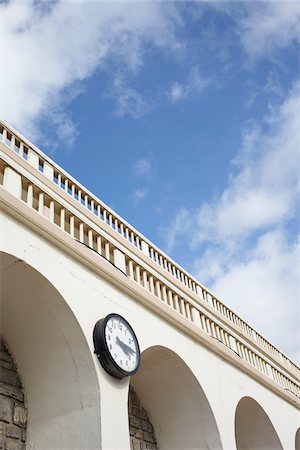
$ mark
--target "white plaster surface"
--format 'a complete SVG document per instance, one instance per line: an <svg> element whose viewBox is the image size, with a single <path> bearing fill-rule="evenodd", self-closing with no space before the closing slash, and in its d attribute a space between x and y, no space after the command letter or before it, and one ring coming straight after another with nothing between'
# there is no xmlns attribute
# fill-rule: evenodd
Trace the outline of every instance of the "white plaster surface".
<svg viewBox="0 0 300 450"><path fill-rule="evenodd" d="M235 412L240 399L247 396L257 401L269 418L284 449L294 450L296 432L300 425L300 415L296 408L264 386L204 347L130 297L119 289L19 222L3 212L1 219L1 251L24 261L10 267L2 277L2 284L7 283L2 295L2 319L1 326L8 342L12 347L23 375L29 403L28 449L61 449L88 448L108 450L129 449L127 402L129 380L117 381L106 374L93 354L92 331L97 320L112 312L117 312L131 323L139 340L141 351L145 351L145 359L152 346L169 349L172 361L164 370L162 354L153 352L153 356L132 381L156 429L159 449L180 450L221 448L231 450L236 448L235 433ZM177 408L181 405L189 413L188 417ZM167 387L166 391L158 387L161 372L161 384ZM197 425L200 421L202 429L201 437ZM151 383L151 371L154 375Z"/></svg>

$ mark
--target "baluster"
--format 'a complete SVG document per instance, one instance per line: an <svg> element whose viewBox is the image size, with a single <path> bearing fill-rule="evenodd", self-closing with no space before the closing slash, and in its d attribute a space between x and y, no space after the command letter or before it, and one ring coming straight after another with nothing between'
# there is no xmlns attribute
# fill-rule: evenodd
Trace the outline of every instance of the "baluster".
<svg viewBox="0 0 300 450"><path fill-rule="evenodd" d="M63 208L61 208L60 213L60 226L64 231L65 229L65 209Z"/></svg>
<svg viewBox="0 0 300 450"><path fill-rule="evenodd" d="M110 245L108 241L106 241L105 244L105 258L108 260L110 260Z"/></svg>
<svg viewBox="0 0 300 450"><path fill-rule="evenodd" d="M170 307L174 308L173 299L173 294L171 290L168 290L168 303Z"/></svg>
<svg viewBox="0 0 300 450"><path fill-rule="evenodd" d="M79 238L80 242L84 243L84 223L81 222L79 225Z"/></svg>
<svg viewBox="0 0 300 450"><path fill-rule="evenodd" d="M102 254L102 240L100 235L98 235L97 238L97 251L101 256Z"/></svg>
<svg viewBox="0 0 300 450"><path fill-rule="evenodd" d="M149 290L148 285L147 272L145 271L143 271L143 285L145 289Z"/></svg>
<svg viewBox="0 0 300 450"><path fill-rule="evenodd" d="M44 194L43 192L39 192L38 201L38 212L42 215L43 215L44 209Z"/></svg>
<svg viewBox="0 0 300 450"><path fill-rule="evenodd" d="M75 218L76 217L72 216L70 218L70 233L71 237L73 237L74 239L75 235Z"/></svg>
<svg viewBox="0 0 300 450"><path fill-rule="evenodd" d="M141 278L140 271L140 267L138 264L136 267L136 280L138 284L141 284Z"/></svg>
<svg viewBox="0 0 300 450"><path fill-rule="evenodd" d="M132 279L134 279L133 261L130 258L128 262L129 273L129 277Z"/></svg>
<svg viewBox="0 0 300 450"><path fill-rule="evenodd" d="M27 196L27 205L32 208L33 206L33 185L31 184L28 185Z"/></svg>
<svg viewBox="0 0 300 450"><path fill-rule="evenodd" d="M2 141L5 145L7 141L7 132L6 128L3 128L2 137Z"/></svg>
<svg viewBox="0 0 300 450"><path fill-rule="evenodd" d="M156 293L155 292L154 287L154 280L152 275L150 275L149 278L149 289L152 294Z"/></svg>
<svg viewBox="0 0 300 450"><path fill-rule="evenodd" d="M156 293L157 297L161 300L162 296L161 298L161 289L159 280L156 280L155 285L156 289Z"/></svg>
<svg viewBox="0 0 300 450"><path fill-rule="evenodd" d="M93 231L94 230L90 229L88 231L88 244L90 248L93 248Z"/></svg>
<svg viewBox="0 0 300 450"><path fill-rule="evenodd" d="M174 296L174 309L178 312L180 312L179 303L178 295L176 293Z"/></svg>
<svg viewBox="0 0 300 450"><path fill-rule="evenodd" d="M49 211L49 218L52 223L54 223L54 209L55 205L54 200L50 200Z"/></svg>

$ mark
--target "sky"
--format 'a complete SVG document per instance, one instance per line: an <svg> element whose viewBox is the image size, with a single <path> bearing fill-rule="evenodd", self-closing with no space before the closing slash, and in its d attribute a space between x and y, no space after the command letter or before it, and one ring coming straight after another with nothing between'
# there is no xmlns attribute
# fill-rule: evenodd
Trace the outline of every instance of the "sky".
<svg viewBox="0 0 300 450"><path fill-rule="evenodd" d="M300 361L299 169L300 165L300 3L275 1L147 2L29 1L0 1L0 115L176 261L279 348L296 361Z"/></svg>

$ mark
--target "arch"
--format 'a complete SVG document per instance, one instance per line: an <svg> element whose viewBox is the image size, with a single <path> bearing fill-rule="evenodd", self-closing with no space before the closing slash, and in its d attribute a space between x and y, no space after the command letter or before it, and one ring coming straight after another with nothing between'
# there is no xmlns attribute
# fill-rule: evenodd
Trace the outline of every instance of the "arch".
<svg viewBox="0 0 300 450"><path fill-rule="evenodd" d="M296 433L295 438L295 450L300 450L300 428L299 428Z"/></svg>
<svg viewBox="0 0 300 450"><path fill-rule="evenodd" d="M168 348L160 346L155 346L149 348L142 353L142 360L140 370L131 378L131 386L137 394L148 415L153 426L159 449L183 449L187 450L194 449L222 449L219 431L211 408L204 392L195 376L180 356Z"/></svg>
<svg viewBox="0 0 300 450"><path fill-rule="evenodd" d="M93 357L79 323L64 299L51 283L35 269L19 259L6 253L0 253L2 290L1 295L1 333L11 349L14 355L24 383L28 404L27 447L31 449L46 449L65 448L82 449L101 448L100 433L100 397L99 386Z"/></svg>
<svg viewBox="0 0 300 450"><path fill-rule="evenodd" d="M251 397L243 397L239 402L236 409L235 418L235 434L237 449L240 450L253 450L257 449L262 450L283 450L281 443L273 425L272 424L270 419L262 407Z"/></svg>

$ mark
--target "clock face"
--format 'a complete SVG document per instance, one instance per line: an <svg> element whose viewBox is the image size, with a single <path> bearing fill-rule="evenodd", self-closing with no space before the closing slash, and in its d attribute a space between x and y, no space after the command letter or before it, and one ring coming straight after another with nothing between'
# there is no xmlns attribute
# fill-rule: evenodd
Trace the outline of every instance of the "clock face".
<svg viewBox="0 0 300 450"><path fill-rule="evenodd" d="M138 369L140 362L140 353L138 341L132 328L128 322L121 316L117 314L110 314L97 322L94 329L94 339L95 351L101 364L105 370L113 376L120 378L134 374Z"/></svg>
<svg viewBox="0 0 300 450"><path fill-rule="evenodd" d="M120 316L115 315L110 317L106 323L105 330L105 339L110 353L116 364L121 368L128 372L132 372L136 369L138 362L138 353L139 353L137 340L129 324Z"/></svg>

